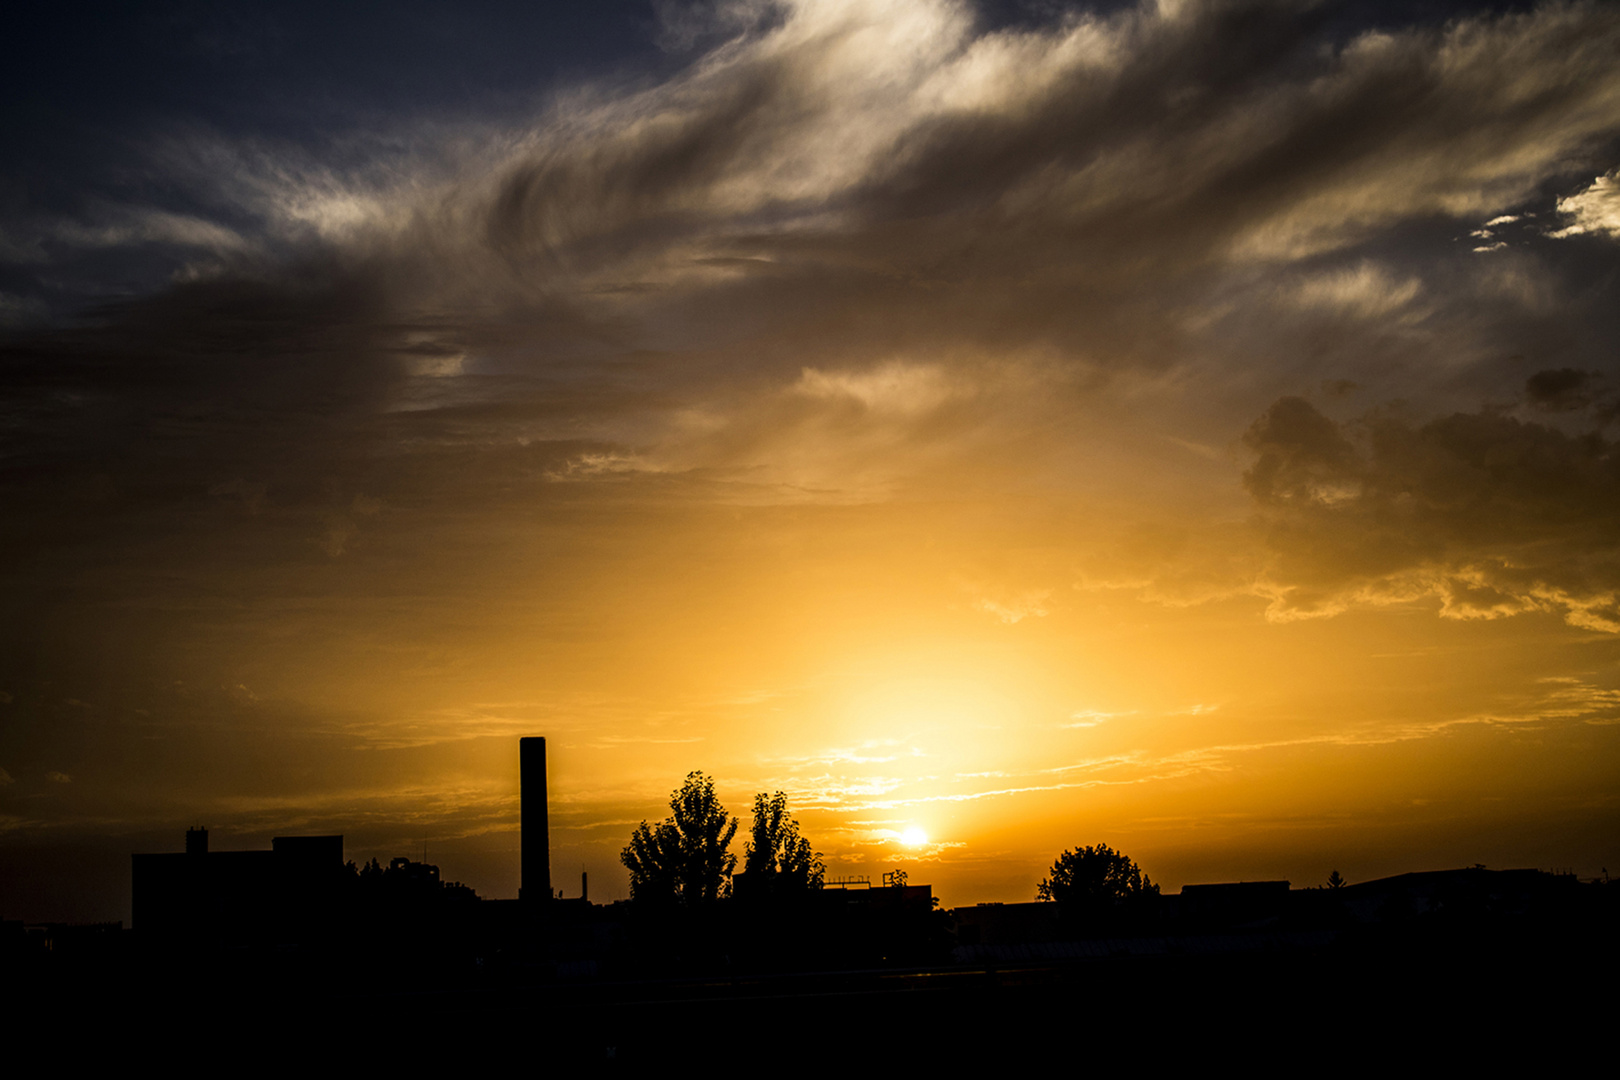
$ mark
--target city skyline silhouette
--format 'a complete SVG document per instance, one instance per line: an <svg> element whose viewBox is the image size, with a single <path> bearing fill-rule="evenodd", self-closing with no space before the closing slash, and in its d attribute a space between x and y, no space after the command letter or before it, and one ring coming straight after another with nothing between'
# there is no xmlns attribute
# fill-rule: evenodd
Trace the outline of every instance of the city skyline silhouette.
<svg viewBox="0 0 1620 1080"><path fill-rule="evenodd" d="M823 953L879 956L897 873L941 915L893 939L944 964L981 903L980 933L1074 944L1077 923L1023 906L1110 872L1145 913L1118 922L1129 954L1212 887L1288 881L1287 933L1348 935L1308 898L1324 885L1426 905L1445 881L1602 884L1620 854L1620 11L1598 2L1330 0L613 0L592 4L116 4L21 4L0 50L0 917L26 941L142 935L147 880L203 825L224 894L265 892L246 924L277 923L285 867L354 864L334 927L374 904L383 925L443 916L446 955L491 959L522 890L564 894L605 971L653 922L623 914L633 892L738 905L812 892ZM543 822L519 794L534 768L550 777ZM705 957L738 930L691 925Z"/></svg>

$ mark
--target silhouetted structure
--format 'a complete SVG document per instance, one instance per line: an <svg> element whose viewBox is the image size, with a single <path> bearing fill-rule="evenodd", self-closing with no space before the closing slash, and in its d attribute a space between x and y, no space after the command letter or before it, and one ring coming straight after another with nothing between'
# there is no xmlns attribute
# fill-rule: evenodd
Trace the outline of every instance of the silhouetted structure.
<svg viewBox="0 0 1620 1080"><path fill-rule="evenodd" d="M1280 919L1289 908L1290 882L1283 880L1268 881L1185 885L1179 896L1179 917L1192 923L1224 925L1262 924Z"/></svg>
<svg viewBox="0 0 1620 1080"><path fill-rule="evenodd" d="M781 871L735 874L732 893L697 905L635 901L592 905L583 872L579 898L557 899L550 875L545 741L520 739L522 900L488 901L440 876L438 867L406 858L345 865L341 836L278 837L269 851L211 852L206 828L187 829L184 853L133 856L135 934L122 952L118 926L28 926L0 920L0 953L42 971L89 972L91 961L126 964L132 986L169 972L175 987L213 987L222 978L253 992L322 991L395 1003L400 990L466 995L469 1010L505 990L538 995L607 1039L623 1038L624 1004L647 1004L632 1029L677 1038L685 1028L673 1019L725 1003L776 1015L766 1002L788 999L839 1024L837 1001L864 1012L875 994L889 1007L903 1005L947 1043L957 1032L948 1014L1015 1024L1043 1007L1092 1013L1123 997L1160 1001L1167 978L1186 990L1178 1001L1267 1000L1279 1009L1295 1002L1279 989L1328 969L1341 1002L1371 1001L1367 989L1453 971L1452 986L1465 989L1505 964L1577 966L1574 958L1617 955L1619 888L1536 871L1459 870L1409 874L1332 889L1292 889L1286 880L1189 885L1173 896L1132 889L1129 903L990 904L939 912L930 886L910 884L904 873L826 879L809 888L770 888ZM668 1045L648 1035L644 1048Z"/></svg>
<svg viewBox="0 0 1620 1080"><path fill-rule="evenodd" d="M644 820L632 833L619 859L629 872L630 897L640 905L710 905L726 895L738 858L728 850L739 826L738 819L727 814L716 793L713 778L694 770L669 798L670 816L654 826Z"/></svg>
<svg viewBox="0 0 1620 1080"><path fill-rule="evenodd" d="M184 854L137 854L132 856L132 923L144 935L220 944L260 941L306 941L319 934L341 899L345 876L342 836L276 837L269 851L210 852L206 828L189 829Z"/></svg>
<svg viewBox="0 0 1620 1080"><path fill-rule="evenodd" d="M548 803L545 738L541 737L525 737L520 739L520 835L521 857L519 898L531 900L549 900L553 897L550 877Z"/></svg>

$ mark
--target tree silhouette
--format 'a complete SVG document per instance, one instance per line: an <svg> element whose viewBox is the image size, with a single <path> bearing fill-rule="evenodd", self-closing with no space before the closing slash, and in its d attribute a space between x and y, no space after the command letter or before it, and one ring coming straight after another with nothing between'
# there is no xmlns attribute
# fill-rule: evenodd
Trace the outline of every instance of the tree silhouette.
<svg viewBox="0 0 1620 1080"><path fill-rule="evenodd" d="M630 872L631 897L638 901L694 904L712 902L722 894L736 865L736 856L726 851L740 824L736 818L728 818L716 795L712 779L695 770L670 798L672 816L654 827L643 820L621 853L621 861Z"/></svg>
<svg viewBox="0 0 1620 1080"><path fill-rule="evenodd" d="M1347 883L1337 870L1334 869L1327 880L1326 886L1329 890L1343 888Z"/></svg>
<svg viewBox="0 0 1620 1080"><path fill-rule="evenodd" d="M621 853L621 862L629 869L631 899L644 902L660 902L675 900L679 894L680 836L670 821L651 827L644 820L631 836L629 844Z"/></svg>
<svg viewBox="0 0 1620 1080"><path fill-rule="evenodd" d="M755 796L751 838L745 848L744 870L756 886L769 881L768 890L779 894L803 892L822 884L825 868L819 853L813 851L807 839L800 835L797 821L788 816L786 795L779 791L770 797L761 792Z"/></svg>
<svg viewBox="0 0 1620 1080"><path fill-rule="evenodd" d="M1151 882L1131 859L1104 844L1066 851L1053 863L1049 876L1037 886L1037 899L1057 902L1076 909L1105 910L1121 907L1159 893L1159 887Z"/></svg>

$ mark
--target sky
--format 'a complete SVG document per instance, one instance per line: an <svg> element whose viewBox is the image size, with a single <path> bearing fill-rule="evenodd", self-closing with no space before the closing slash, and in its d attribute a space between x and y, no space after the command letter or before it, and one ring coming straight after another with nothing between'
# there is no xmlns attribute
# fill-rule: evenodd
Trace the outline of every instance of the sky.
<svg viewBox="0 0 1620 1080"><path fill-rule="evenodd" d="M1287 878L1296 886L1474 864L1601 873L1620 866L1620 12L1601 4L792 0L591 4L23 4L0 49L0 912L9 918L129 919L129 853L180 849L186 826L207 825L216 849L267 847L272 835L344 833L348 858L424 857L488 897L518 890L517 738L549 738L553 883L603 902L629 893L618 851L694 769L746 823L755 793L780 791L834 878L904 869L948 905L1026 899L1061 850L1107 842L1161 884Z"/></svg>

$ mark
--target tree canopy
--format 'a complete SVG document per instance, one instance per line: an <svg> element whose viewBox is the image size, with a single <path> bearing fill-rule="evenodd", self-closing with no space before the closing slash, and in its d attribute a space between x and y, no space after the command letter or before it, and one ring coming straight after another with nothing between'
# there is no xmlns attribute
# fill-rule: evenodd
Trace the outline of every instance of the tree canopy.
<svg viewBox="0 0 1620 1080"><path fill-rule="evenodd" d="M630 872L631 897L638 901L697 903L712 902L724 892L738 859L727 850L740 824L736 818L728 818L715 793L713 779L695 770L670 797L672 816L654 827L643 820L621 853L621 861Z"/></svg>
<svg viewBox="0 0 1620 1080"><path fill-rule="evenodd" d="M800 833L797 821L788 816L786 795L780 791L771 796L761 793L755 796L751 837L745 848L744 869L752 883L769 882L768 889L776 893L802 892L821 885L825 870L820 854L813 851L809 842Z"/></svg>
<svg viewBox="0 0 1620 1080"><path fill-rule="evenodd" d="M1121 906L1148 896L1158 895L1159 890L1131 859L1104 844L1066 851L1053 863L1049 876L1036 887L1038 899L1089 909L1107 909Z"/></svg>

